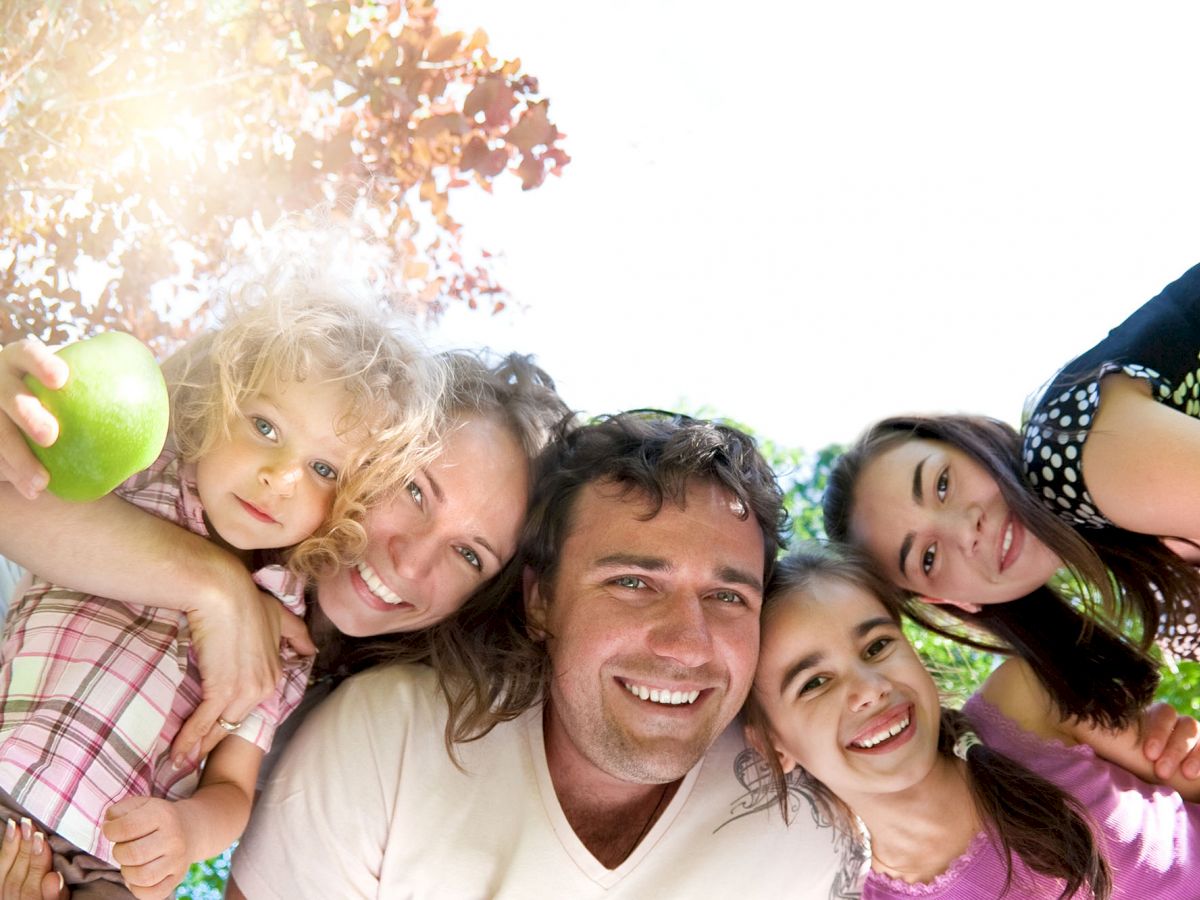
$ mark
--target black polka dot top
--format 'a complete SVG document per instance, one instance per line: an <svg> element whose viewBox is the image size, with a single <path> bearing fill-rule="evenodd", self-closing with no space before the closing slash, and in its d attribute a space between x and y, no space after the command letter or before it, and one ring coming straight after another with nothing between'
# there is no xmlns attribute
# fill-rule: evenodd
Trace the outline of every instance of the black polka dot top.
<svg viewBox="0 0 1200 900"><path fill-rule="evenodd" d="M1140 308L1097 345L1071 362L1054 378L1029 415L1023 434L1023 466L1027 479L1038 497L1061 518L1082 531L1113 526L1093 501L1084 482L1080 462L1083 448L1100 403L1099 382L1107 374L1118 371L1150 383L1154 398L1192 417L1200 418L1200 268L1198 264ZM1189 634L1171 636L1174 651L1196 659L1200 638L1195 616L1187 609L1182 622L1192 626Z"/></svg>

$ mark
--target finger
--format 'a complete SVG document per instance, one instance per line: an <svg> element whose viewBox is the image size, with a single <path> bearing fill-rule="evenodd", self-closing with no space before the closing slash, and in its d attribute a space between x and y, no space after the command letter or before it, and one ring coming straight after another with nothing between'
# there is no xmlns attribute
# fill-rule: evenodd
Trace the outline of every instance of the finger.
<svg viewBox="0 0 1200 900"><path fill-rule="evenodd" d="M146 866L163 857L163 850L160 832L155 830L149 834L139 838L114 844L112 851L113 858L121 867L123 876L132 884L147 885L153 884L162 877L162 873L148 880L143 877L129 875L131 870L136 870Z"/></svg>
<svg viewBox="0 0 1200 900"><path fill-rule="evenodd" d="M125 798L109 806L105 814L105 819L101 826L102 833L114 844L124 843L145 837L155 831L157 823L153 815L153 809L146 808L165 801L155 801L151 798L139 796Z"/></svg>
<svg viewBox="0 0 1200 900"><path fill-rule="evenodd" d="M156 890L163 890L157 896L164 896L175 884L174 878L183 876L172 865L168 857L161 855L157 855L141 865L121 865L122 876L130 887L140 887L152 896Z"/></svg>
<svg viewBox="0 0 1200 900"><path fill-rule="evenodd" d="M21 433L9 418L0 414L0 477L14 485L20 493L28 499L34 499L48 484L49 474L33 454Z"/></svg>
<svg viewBox="0 0 1200 900"><path fill-rule="evenodd" d="M69 376L69 368L65 361L36 337L29 336L4 349L5 364L9 371L15 374L31 374L49 389L57 390L65 384Z"/></svg>
<svg viewBox="0 0 1200 900"><path fill-rule="evenodd" d="M43 898L57 898L65 892L62 876L51 871L53 855L48 842L40 832L35 832L30 849L29 868L21 888L20 897L24 900L43 900Z"/></svg>
<svg viewBox="0 0 1200 900"><path fill-rule="evenodd" d="M0 898L6 898L11 892L7 876L17 858L17 853L20 849L20 840L17 830L17 822L11 819L5 823L4 836L4 841L0 842Z"/></svg>
<svg viewBox="0 0 1200 900"><path fill-rule="evenodd" d="M1155 763L1155 773L1162 780L1168 779L1180 770L1181 763L1194 752L1200 737L1200 725L1189 716L1179 717L1161 753ZM1194 762L1188 768L1194 768Z"/></svg>
<svg viewBox="0 0 1200 900"><path fill-rule="evenodd" d="M311 656L317 654L317 649L302 618L281 607L280 612L280 632L281 640L286 640L299 656Z"/></svg>
<svg viewBox="0 0 1200 900"><path fill-rule="evenodd" d="M24 817L20 819L17 831L17 851L4 881L4 900L12 898L20 898L22 887L29 870L33 839L33 830L31 820Z"/></svg>
<svg viewBox="0 0 1200 900"><path fill-rule="evenodd" d="M218 726L204 738L200 746L201 758L205 757L225 738L236 733L236 729L231 730ZM228 715L221 717L231 724L235 723L240 726L253 708L251 710L240 714L236 718L232 718Z"/></svg>
<svg viewBox="0 0 1200 900"><path fill-rule="evenodd" d="M201 758L200 748L201 742L214 730L222 732L217 738L218 742L224 733L221 729L215 728L217 719L226 705L224 700L204 699L197 707L181 728L171 746L172 765L177 769L184 769L190 760L197 761Z"/></svg>
<svg viewBox="0 0 1200 900"><path fill-rule="evenodd" d="M69 900L70 894L66 888L62 874L54 871L48 871L42 878L40 886L40 900Z"/></svg>
<svg viewBox="0 0 1200 900"><path fill-rule="evenodd" d="M1142 719L1142 743L1143 753L1147 759L1153 762L1158 760L1166 746L1178 717L1177 711L1167 703L1154 703L1146 709Z"/></svg>

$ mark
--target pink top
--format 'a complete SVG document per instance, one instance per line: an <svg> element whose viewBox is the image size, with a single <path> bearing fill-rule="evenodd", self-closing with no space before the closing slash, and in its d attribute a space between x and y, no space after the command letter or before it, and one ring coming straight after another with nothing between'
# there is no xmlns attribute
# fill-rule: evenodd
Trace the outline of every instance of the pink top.
<svg viewBox="0 0 1200 900"><path fill-rule="evenodd" d="M1100 758L1086 745L1068 746L1027 733L976 694L963 707L984 743L1024 765L1075 797L1086 808L1101 839L1103 852L1113 874L1113 900L1194 900L1200 896L1200 805L1186 802L1171 788L1148 784L1123 768ZM909 884L872 872L867 876L862 900L915 897L944 900L996 900L1004 883L1005 866L997 847L982 833L975 838L966 853L931 883ZM1013 860L1013 885L1005 898L1055 898L1062 890L1061 882L1032 872L1018 859Z"/></svg>
<svg viewBox="0 0 1200 900"><path fill-rule="evenodd" d="M173 770L168 752L170 743L201 700L201 686L185 615L172 610L138 606L92 596L38 581L10 607L0 651L0 787L48 828L84 850L113 864L110 844L99 831L107 806L128 795L143 795L179 799L194 793L200 775L196 766ZM207 537L192 467L183 465L167 450L149 469L130 478L116 493L140 507ZM285 673L275 694L245 717L237 735L268 751L276 725L301 701L310 662L284 651ZM292 612L303 614L302 583L279 565L254 572L255 581L279 597Z"/></svg>

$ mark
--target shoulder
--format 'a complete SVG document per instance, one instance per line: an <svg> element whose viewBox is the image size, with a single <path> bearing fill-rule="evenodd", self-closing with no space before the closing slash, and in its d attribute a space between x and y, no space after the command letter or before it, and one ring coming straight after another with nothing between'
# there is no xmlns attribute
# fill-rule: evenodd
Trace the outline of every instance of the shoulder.
<svg viewBox="0 0 1200 900"><path fill-rule="evenodd" d="M1038 679L1031 666L1023 659L1014 657L1006 660L992 673L978 692L979 696L994 707L1004 716L1025 731L1043 738L1073 743L1069 734L1062 726L1062 722L1049 695Z"/></svg>

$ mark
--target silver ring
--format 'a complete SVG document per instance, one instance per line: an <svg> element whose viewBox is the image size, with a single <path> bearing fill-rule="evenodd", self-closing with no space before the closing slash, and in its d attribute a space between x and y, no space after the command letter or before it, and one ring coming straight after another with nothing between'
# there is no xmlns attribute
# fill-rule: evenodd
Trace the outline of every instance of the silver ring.
<svg viewBox="0 0 1200 900"><path fill-rule="evenodd" d="M218 725L227 732L232 733L237 731L241 726L242 722L231 722L222 717L218 717L217 722Z"/></svg>

